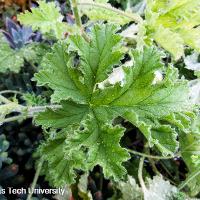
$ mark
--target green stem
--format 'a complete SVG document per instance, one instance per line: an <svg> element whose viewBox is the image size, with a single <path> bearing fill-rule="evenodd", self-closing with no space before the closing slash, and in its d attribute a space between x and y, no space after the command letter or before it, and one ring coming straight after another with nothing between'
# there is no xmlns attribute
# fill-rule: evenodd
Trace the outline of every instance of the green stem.
<svg viewBox="0 0 200 200"><path fill-rule="evenodd" d="M145 157L141 157L140 159L138 171L138 176L139 182L141 186L143 193L145 193L146 189L146 187L143 179L143 175L142 174L144 161Z"/></svg>
<svg viewBox="0 0 200 200"><path fill-rule="evenodd" d="M1 91L0 94L11 93L23 95L23 93L18 91L12 90L3 90L5 91Z"/></svg>
<svg viewBox="0 0 200 200"><path fill-rule="evenodd" d="M81 18L80 18L77 4L76 0L71 0L71 5L72 9L75 19L76 23L79 28L83 27L82 26Z"/></svg>
<svg viewBox="0 0 200 200"><path fill-rule="evenodd" d="M48 108L55 109L63 108L62 107L61 105L53 105L39 106L29 107L18 105L20 106L16 109L12 111L14 112L18 112L21 114L19 115L3 119L1 123L5 123L15 121L21 120L33 117L38 113L43 112Z"/></svg>
<svg viewBox="0 0 200 200"><path fill-rule="evenodd" d="M43 163L43 160L41 160L38 165L34 178L33 183L32 183L30 192L27 198L27 200L31 200L32 198L33 192L36 186L37 181L39 177L42 167Z"/></svg>
<svg viewBox="0 0 200 200"><path fill-rule="evenodd" d="M80 28L83 38L88 42L90 41L89 37L87 35L84 30L83 26L82 25L81 19L80 17L78 8L78 4L76 0L70 0L71 2L71 6L75 19L76 25Z"/></svg>
<svg viewBox="0 0 200 200"><path fill-rule="evenodd" d="M156 166L155 162L153 161L155 160L149 157L148 158L148 159L152 168L152 169L156 175L160 175L160 173ZM145 149L144 149L146 154L149 155L150 155L150 149L147 147L149 146L147 142L145 145Z"/></svg>
<svg viewBox="0 0 200 200"><path fill-rule="evenodd" d="M143 153L128 149L128 152L133 154L145 157L155 159L160 159L158 160L163 159L171 159L175 157L177 156L172 157L174 156L168 156L164 157L162 156L158 156L150 155Z"/></svg>
<svg viewBox="0 0 200 200"><path fill-rule="evenodd" d="M115 8L111 6L105 4L92 2L81 2L79 3L78 4L78 5L85 6L95 7L100 8L114 12L124 17L128 18L132 21L134 21L138 23L140 23L144 20L137 14L125 12L121 10Z"/></svg>
<svg viewBox="0 0 200 200"><path fill-rule="evenodd" d="M44 106L35 106L27 108L27 112L29 117L32 117L36 114L40 112L44 112L47 108L54 109L58 109L63 107L60 105L46 105Z"/></svg>
<svg viewBox="0 0 200 200"><path fill-rule="evenodd" d="M22 114L22 115L15 116L7 118L6 117L3 121L3 123L11 122L15 121L22 120L26 117Z"/></svg>

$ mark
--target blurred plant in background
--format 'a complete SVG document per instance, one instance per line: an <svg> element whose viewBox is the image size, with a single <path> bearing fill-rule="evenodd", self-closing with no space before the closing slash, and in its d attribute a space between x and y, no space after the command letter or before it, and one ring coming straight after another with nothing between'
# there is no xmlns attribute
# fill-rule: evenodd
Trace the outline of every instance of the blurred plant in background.
<svg viewBox="0 0 200 200"><path fill-rule="evenodd" d="M33 33L31 28L29 27L21 27L12 20L8 18L6 20L6 27L7 31L3 31L3 33L9 43L10 47L14 49L18 49L22 48L26 45L34 41L38 42L40 38L35 34ZM36 35L36 39L34 40L33 37L35 35Z"/></svg>
<svg viewBox="0 0 200 200"><path fill-rule="evenodd" d="M38 32L34 33L33 32L30 27L26 27L22 26L22 27L12 20L8 18L6 20L6 30L1 30L0 33L0 40L1 44L0 49L0 72L7 72L8 70L16 73L24 66L25 62L28 62L35 69L35 65L39 64L43 56L47 52L48 48L47 50L48 45L44 43L40 43L42 39L42 35Z"/></svg>

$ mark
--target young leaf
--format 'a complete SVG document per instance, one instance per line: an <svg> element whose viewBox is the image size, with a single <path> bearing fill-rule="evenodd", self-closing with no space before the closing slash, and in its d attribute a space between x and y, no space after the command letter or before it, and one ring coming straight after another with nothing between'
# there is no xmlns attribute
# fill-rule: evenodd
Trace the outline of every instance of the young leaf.
<svg viewBox="0 0 200 200"><path fill-rule="evenodd" d="M128 67L121 64L120 60L124 55L119 51L121 42L121 37L115 34L117 30L115 25L102 24L93 26L90 35L91 42L89 43L77 35L69 37L69 47L62 42L55 45L51 54L47 55L42 70L35 77L40 85L48 85L55 91L51 100L58 102L62 101L62 108L56 111L48 110L37 117L36 122L46 127L59 128L70 128L71 126L80 124L80 128L71 132L67 136L65 150L65 154L73 160L73 154L77 150L85 155L82 164L87 170L91 170L96 165L102 165L105 177L113 177L116 181L125 174L125 170L122 165L129 157L125 149L119 146L119 142L125 130L121 127L112 125L112 120L117 117L120 116L129 121L134 125L139 128L146 138L151 146L156 145L164 155L173 154L176 150L178 145L176 139L177 134L171 125L163 125L159 122L164 117L176 112L183 111L190 109L188 98L189 98L187 82L178 78L177 70L171 67L165 69L161 59L161 54L154 48L145 48L143 52L135 50L131 54L134 65ZM165 78L155 82L155 77L158 70L165 74ZM114 68L117 64L118 68ZM66 178L66 182L70 181Z"/></svg>
<svg viewBox="0 0 200 200"><path fill-rule="evenodd" d="M200 45L199 28L195 28L200 24L200 16L199 12L200 2L196 0L178 0L174 1L170 0L159 1L149 0L147 3L147 7L145 16L146 22L146 27L149 33L150 38L151 37L159 44L173 55L175 59L179 59L184 53L184 45L187 45L196 50L200 52Z"/></svg>
<svg viewBox="0 0 200 200"><path fill-rule="evenodd" d="M33 8L32 7L31 12L27 11L18 15L19 22L25 25L31 26L33 30L39 30L43 33L50 33L52 30L57 38L60 39L64 37L64 33L66 32L67 28L67 24L62 22L63 18L63 17L60 13L60 9L58 8L54 2L45 3L45 1L40 1L38 2L39 6L38 8Z"/></svg>
<svg viewBox="0 0 200 200"><path fill-rule="evenodd" d="M183 39L178 35L180 34L175 33L169 29L163 27L161 25L155 33L154 36L155 41L159 44L166 50L170 52L174 57L176 60L180 58L184 53L184 43Z"/></svg>
<svg viewBox="0 0 200 200"><path fill-rule="evenodd" d="M104 20L112 22L123 25L129 22L134 18L139 22L139 27L138 34L136 40L140 44L136 45L140 47L143 43L147 45L152 44L153 39L162 47L166 50L171 53L176 60L184 55L184 46L188 46L194 49L199 52L200 50L200 29L198 26L200 22L200 13L199 15L200 2L196 0L164 0L160 1L156 0L148 0L146 5L145 16L145 20L138 19L137 14L125 13L121 13L120 10L116 10L113 12L109 4L99 3L101 4L95 3L92 0L88 1L82 0L80 4L84 13L94 20ZM130 20L126 22L126 18Z"/></svg>

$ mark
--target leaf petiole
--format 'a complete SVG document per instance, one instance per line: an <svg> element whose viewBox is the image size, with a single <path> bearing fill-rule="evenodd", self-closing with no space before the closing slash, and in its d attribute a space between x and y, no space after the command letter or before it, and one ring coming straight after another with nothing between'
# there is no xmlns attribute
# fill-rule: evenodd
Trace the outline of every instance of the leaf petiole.
<svg viewBox="0 0 200 200"><path fill-rule="evenodd" d="M169 156L163 157L165 156L160 156L150 155L143 153L128 149L128 151L129 153L141 156L154 159L159 159L157 160L164 159L171 159L175 157L179 156L179 154L177 154L173 156Z"/></svg>
<svg viewBox="0 0 200 200"><path fill-rule="evenodd" d="M71 6L75 19L76 24L80 29L83 37L88 43L90 40L86 33L85 33L84 29L82 25L81 19L79 14L78 5L77 1L75 0L71 0Z"/></svg>

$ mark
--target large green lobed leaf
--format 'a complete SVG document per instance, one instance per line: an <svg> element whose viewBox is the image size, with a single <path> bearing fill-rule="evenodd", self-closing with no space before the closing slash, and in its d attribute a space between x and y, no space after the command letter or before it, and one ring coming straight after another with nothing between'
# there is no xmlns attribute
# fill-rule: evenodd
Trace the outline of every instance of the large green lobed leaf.
<svg viewBox="0 0 200 200"><path fill-rule="evenodd" d="M54 170L51 176L55 185L60 185L56 177L60 177L67 183L72 183L74 175L71 169L79 169L79 166L84 165L84 170L92 170L94 166L98 165L102 166L106 177L111 177L115 180L122 178L126 171L122 164L129 159L128 151L120 146L120 140L124 133L125 129L119 125L113 125L113 119L120 116L127 120L140 129L151 146L155 145L164 155L173 155L178 146L176 130L172 126L160 123L161 119L171 114L189 109L187 81L179 79L177 71L172 67L166 68L161 61L162 55L154 48L145 48L143 52L135 50L130 53L133 61L133 65L129 67L122 65L121 60L124 56L120 50L121 48L122 38L116 33L117 29L115 25L105 24L100 24L93 27L90 34L91 42L89 43L79 36L70 36L67 46L64 42L55 44L52 50L52 53L47 55L43 64L43 69L34 76L39 85L48 85L54 92L51 100L58 103L62 101L62 108L55 110L48 110L40 114L36 119L37 124L43 125L46 128L70 130L62 140L66 140L63 148L58 151L66 158L62 162L73 160L74 164L71 164L70 173L72 175L61 176L61 170ZM50 154L44 157L50 167L55 169L56 158ZM155 81L155 74L159 69L165 76L162 81ZM46 145L51 149L51 142L47 140ZM45 154L42 150L41 156ZM77 157L77 152L81 155Z"/></svg>

